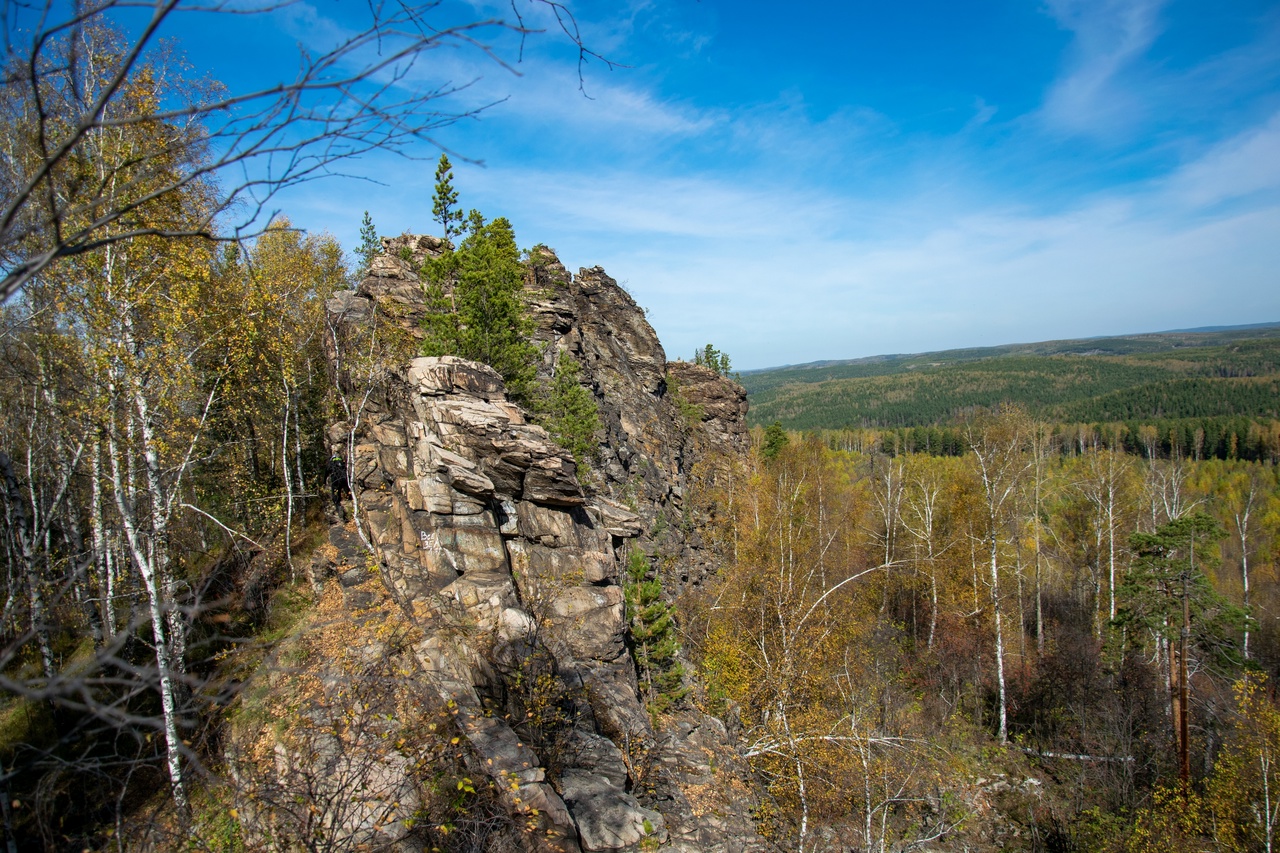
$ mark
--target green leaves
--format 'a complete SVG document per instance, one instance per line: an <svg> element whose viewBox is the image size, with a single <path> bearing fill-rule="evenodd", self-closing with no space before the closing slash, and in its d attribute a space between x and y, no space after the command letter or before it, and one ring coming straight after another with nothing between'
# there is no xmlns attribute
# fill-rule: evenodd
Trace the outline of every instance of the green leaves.
<svg viewBox="0 0 1280 853"><path fill-rule="evenodd" d="M442 153L435 175L436 181L433 199L433 218L442 225L442 236L447 240L451 240L452 236L461 234L464 216L460 210L455 210L458 200L458 195L452 184L451 164L447 156Z"/></svg>
<svg viewBox="0 0 1280 853"><path fill-rule="evenodd" d="M1167 637L1175 636L1183 627L1184 614L1189 612L1191 636L1197 646L1227 664L1238 664L1240 655L1234 639L1243 629L1247 617L1242 609L1231 604L1214 589L1206 573L1220 559L1217 544L1227 534L1216 521L1204 513L1195 513L1175 519L1161 526L1153 533L1133 533L1130 542L1136 556L1122 588L1123 606L1117 615L1116 625L1162 634ZM1130 640L1140 642L1142 632L1131 632Z"/></svg>
<svg viewBox="0 0 1280 853"><path fill-rule="evenodd" d="M728 355L707 343L703 349L695 351L694 363L711 369L721 376L729 376L731 363Z"/></svg>
<svg viewBox="0 0 1280 853"><path fill-rule="evenodd" d="M472 210L468 218L468 234L456 251L447 251L440 257L428 261L423 271L428 282L426 296L430 311L423 325L426 333L421 352L428 356L454 355L493 366L502 376L511 395L517 399L529 399L539 354L531 339L534 327L523 300L523 271L511 224L503 217L487 223L478 211Z"/></svg>
<svg viewBox="0 0 1280 853"><path fill-rule="evenodd" d="M360 233L360 244L356 251L360 264L356 279L363 278L368 272L372 261L382 250L381 242L369 212L365 210L361 224Z"/></svg>
<svg viewBox="0 0 1280 853"><path fill-rule="evenodd" d="M641 689L652 714L665 714L682 701L688 691L684 683L685 670L678 658L680 649L675 629L673 608L662 599L662 586L658 578L648 579L649 565L643 553L637 550L630 553L624 587L634 652Z"/></svg>
<svg viewBox="0 0 1280 853"><path fill-rule="evenodd" d="M597 404L590 390L581 384L581 367L568 353L559 356L551 382L537 382L537 368L542 353L532 339L535 327L526 307L524 292L525 267L521 262L512 226L504 217L488 222L474 209L467 218L467 236L459 246L427 261L422 269L427 312L422 324L424 335L420 353L427 356L452 355L490 365L501 374L511 397L525 404L558 444L570 451L581 468L594 454L600 423ZM437 185L437 200L446 217L452 217L446 206L456 201L456 194Z"/></svg>
<svg viewBox="0 0 1280 853"><path fill-rule="evenodd" d="M775 421L764 430L761 452L764 459L769 460L776 458L789 443L789 436L779 421Z"/></svg>
<svg viewBox="0 0 1280 853"><path fill-rule="evenodd" d="M596 434L601 428L596 400L590 391L581 384L581 369L576 359L566 353L559 357L551 384L534 397L535 416L558 444L571 452L579 467L594 456L597 447Z"/></svg>

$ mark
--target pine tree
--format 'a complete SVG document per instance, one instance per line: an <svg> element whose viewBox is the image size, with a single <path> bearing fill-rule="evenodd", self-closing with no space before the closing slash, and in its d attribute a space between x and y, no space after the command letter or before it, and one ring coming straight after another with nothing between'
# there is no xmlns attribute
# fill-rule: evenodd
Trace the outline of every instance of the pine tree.
<svg viewBox="0 0 1280 853"><path fill-rule="evenodd" d="M707 343L701 350L695 350L694 363L711 369L721 376L729 376L731 367L729 355Z"/></svg>
<svg viewBox="0 0 1280 853"><path fill-rule="evenodd" d="M678 657L680 649L676 636L672 607L662 600L662 587L658 578L648 579L649 565L643 554L637 550L631 552L628 562L625 596L641 690L650 711L655 715L668 712L684 699L688 689L684 684L685 669Z"/></svg>
<svg viewBox="0 0 1280 853"><path fill-rule="evenodd" d="M1156 636L1168 665L1173 741L1177 748L1181 788L1186 798L1190 788L1190 691L1188 659L1194 654L1205 664L1234 668L1242 662L1235 643L1245 624L1245 613L1222 598L1205 574L1219 559L1218 543L1227 533L1209 516L1200 512L1175 518L1149 534L1138 532L1130 537L1136 559L1123 587L1126 604L1118 613L1116 623L1127 628L1131 643L1146 635Z"/></svg>
<svg viewBox="0 0 1280 853"><path fill-rule="evenodd" d="M422 321L424 336L420 351L422 355L434 357L449 355L462 355L461 334L461 325L454 298L457 275L458 253L451 249L446 249L442 255L434 258L428 257L421 270L421 276L424 282L424 299L426 311Z"/></svg>
<svg viewBox="0 0 1280 853"><path fill-rule="evenodd" d="M601 428L597 404L591 392L581 384L581 369L576 359L564 353L558 360L553 378L547 390L537 402L539 419L559 445L569 450L580 468L593 455L596 446L595 435Z"/></svg>
<svg viewBox="0 0 1280 853"><path fill-rule="evenodd" d="M460 342L462 356L488 364L502 375L510 392L518 398L528 397L535 375L538 352L531 340L534 327L523 300L523 270L513 231L508 220L500 217L487 224L478 212L472 211L468 218L469 233L459 254L458 279L454 295L461 325Z"/></svg>
<svg viewBox="0 0 1280 853"><path fill-rule="evenodd" d="M442 225L442 236L448 241L455 235L460 235L463 230L464 215L460 209L456 209L458 195L452 184L451 164L446 154L441 154L435 176L436 180L433 202L433 218Z"/></svg>
<svg viewBox="0 0 1280 853"><path fill-rule="evenodd" d="M1206 514L1198 512L1169 521L1151 533L1134 532L1131 537L1131 547L1135 555L1133 566L1122 587L1123 604L1117 615L1116 624L1129 628L1130 640L1136 643L1149 634L1171 637L1183 627L1186 616L1190 617L1191 639L1221 662L1236 665L1239 653L1234 641L1244 625L1243 613L1215 590L1208 576L1221 559L1217 543L1227 535L1219 524Z"/></svg>
<svg viewBox="0 0 1280 853"><path fill-rule="evenodd" d="M789 437L780 422L775 421L765 429L761 450L762 455L767 461L776 458L789 443Z"/></svg>
<svg viewBox="0 0 1280 853"><path fill-rule="evenodd" d="M360 261L360 266L357 278L362 278L368 274L372 261L382 250L381 241L370 215L366 209L361 223L360 234L360 245L356 251Z"/></svg>
<svg viewBox="0 0 1280 853"><path fill-rule="evenodd" d="M503 217L489 223L474 209L468 217L468 234L456 251L449 251L426 264L428 313L424 323L425 337L421 348L424 355L454 355L493 366L502 376L512 397L528 400L533 389L538 353L531 339L534 327L523 300L523 269L510 223Z"/></svg>

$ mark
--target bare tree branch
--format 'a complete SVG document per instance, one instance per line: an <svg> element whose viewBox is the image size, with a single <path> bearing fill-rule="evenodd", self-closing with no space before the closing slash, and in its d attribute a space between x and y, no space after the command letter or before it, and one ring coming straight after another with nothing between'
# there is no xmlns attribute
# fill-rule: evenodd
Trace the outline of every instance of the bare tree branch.
<svg viewBox="0 0 1280 853"><path fill-rule="evenodd" d="M548 7L561 32L578 51L580 90L585 64L591 59L614 65L585 47L577 22L566 6L554 0L511 0L512 19L489 18L442 25L439 0L368 2L364 24L318 54L301 51L297 76L260 88L232 92L213 85L175 85L167 103L134 109L124 95L137 75L165 73L155 60L165 49L160 37L183 14L244 16L247 25L296 5L296 0L233 3L228 0L107 0L68 7L52 0L39 4L2 0L0 7L5 53L0 99L0 191L0 301L6 300L52 263L139 236L184 237L236 240L256 236L276 213L270 205L280 191L326 176L341 175L347 163L376 150L411 156L414 143L436 144L434 132L493 106L449 106L473 81L424 84L420 78L429 53L442 48L464 48L512 73L518 73L495 46L504 35L519 36L518 63L527 37L540 32L527 26L521 3ZM99 134L144 126L159 133L155 146L97 180L87 179L79 166ZM113 28L122 11L149 10L149 19L121 47L118 60L109 68L96 67L79 47L89 31ZM141 212L200 183L214 187L212 203L194 222L158 223Z"/></svg>

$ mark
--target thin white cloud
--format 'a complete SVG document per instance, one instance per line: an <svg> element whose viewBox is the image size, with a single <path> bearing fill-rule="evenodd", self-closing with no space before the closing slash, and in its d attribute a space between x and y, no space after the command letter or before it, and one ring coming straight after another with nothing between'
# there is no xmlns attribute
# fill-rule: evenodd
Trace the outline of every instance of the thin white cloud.
<svg viewBox="0 0 1280 853"><path fill-rule="evenodd" d="M1273 87L1280 74L1280 8L1256 20L1252 39L1208 58L1179 75L1173 76L1163 88L1161 96L1185 109L1189 106L1200 108L1206 103L1219 108L1224 98L1231 99L1234 93L1266 90Z"/></svg>
<svg viewBox="0 0 1280 853"><path fill-rule="evenodd" d="M897 247L883 248L849 243L777 244L763 264L740 259L735 252L717 252L718 263L699 263L691 272L674 261L685 281L729 280L751 299L729 300L674 283L656 318L660 332L679 352L707 336L731 352L744 367L972 345L1142 331L1217 322L1234 323L1280 318L1280 291L1273 271L1280 262L1280 247L1273 238L1280 228L1280 208L1274 207L1192 227L1170 222L1146 223L1126 216L1124 204L1080 210L1067 217L975 221L903 238Z"/></svg>
<svg viewBox="0 0 1280 853"><path fill-rule="evenodd" d="M1159 14L1165 0L1051 0L1047 8L1062 27L1073 32L1074 38L1065 72L1048 91L1042 111L1043 118L1049 126L1070 132L1106 133L1133 122L1140 104L1117 79L1146 52L1160 32Z"/></svg>
<svg viewBox="0 0 1280 853"><path fill-rule="evenodd" d="M1184 206L1205 207L1280 190L1280 111L1262 125L1246 130L1213 147L1198 159L1181 168L1166 180L1167 199Z"/></svg>
<svg viewBox="0 0 1280 853"><path fill-rule="evenodd" d="M740 368L891 352L1280 318L1280 112L1241 130L1239 115L1191 133L1175 133L1159 169L1146 159L1117 185L1104 177L1083 190L1073 180L1096 165L1062 153L1059 132L1103 134L1122 118L1140 124L1144 102L1154 110L1248 85L1250 68L1276 73L1274 56L1248 45L1177 72L1157 73L1145 59L1160 30L1160 2L1059 0L1051 12L1074 36L1062 74L1046 95L1037 121L995 120L993 106L975 96L969 121L951 135L904 132L894 118L850 103L816 116L800 92L734 110L666 97L647 71L597 75L587 81L592 100L578 96L575 65L540 49L529 57L522 77L489 74L475 96L513 95L469 135L449 143L492 164L487 170L454 161L464 205L511 218L523 245L546 241L571 268L601 263L646 306L670 354L686 354L709 340L730 352ZM369 206L384 233L430 230L431 167L371 157L369 172L388 176L386 190L360 188L345 212L325 184L311 188L315 221L354 241L360 207ZM443 64L429 69L450 79L468 79L468 59L458 52L440 52ZM1026 186L1065 168L1078 170L1046 191ZM1147 156L1155 141L1134 142L1135 160Z"/></svg>
<svg viewBox="0 0 1280 853"><path fill-rule="evenodd" d="M524 203L513 215L524 224L523 239L551 242L571 268L600 263L614 276L628 280L672 353L681 353L710 340L731 352L742 367L982 344L1280 318L1280 198L1270 197L1244 211L1215 208L1223 198L1255 192L1280 180L1275 170L1251 179L1248 166L1270 158L1280 134L1280 119L1274 118L1160 179L1097 194L1053 215L1011 208L992 198L962 217L947 214L958 207L924 194L877 204L853 200L831 191L777 185L749 187L712 178L676 178L620 172L584 176L492 170L484 176L485 193L506 191ZM878 219L873 237L848 223Z"/></svg>
<svg viewBox="0 0 1280 853"><path fill-rule="evenodd" d="M503 112L523 120L533 120L560 133L578 131L587 126L595 133L623 132L651 137L700 135L714 128L725 117L717 112L700 110L690 105L660 98L650 91L632 84L615 82L609 74L595 74L585 84L586 94L578 92L577 70L562 66L541 68L523 78L507 81L503 89L513 97L503 108Z"/></svg>
<svg viewBox="0 0 1280 853"><path fill-rule="evenodd" d="M634 137L696 136L725 121L724 115L658 97L638 82L641 75L610 71L597 60L588 59L586 67L578 67L578 52L560 31L561 22L572 30L569 18L557 19L555 10L546 4L534 3L521 7L525 26L531 31L521 46L519 36L496 25L473 32L476 44L446 38L437 49L420 58L411 69L386 70L374 82L392 84L406 92L459 89L442 102L442 110L459 114L486 109L508 119L536 124L555 135L619 133ZM353 27L308 2L290 6L281 21L286 31L310 51L324 51L357 33ZM486 2L470 3L475 19L515 22L509 5ZM582 34L589 47L608 58L614 35L586 35ZM351 64L376 61L379 46L371 45L365 52L350 57ZM631 17L639 16L650 4L642 0L632 3Z"/></svg>
<svg viewBox="0 0 1280 853"><path fill-rule="evenodd" d="M802 191L786 191L777 187L745 186L708 177L680 176L616 170L585 175L574 172L545 172L497 168L471 173L467 182L479 194L519 205L530 221L554 222L583 232L621 234L638 239L722 240L734 239L766 241L800 231L811 234L829 232L821 223L838 221L836 208L848 209L848 203Z"/></svg>
<svg viewBox="0 0 1280 853"><path fill-rule="evenodd" d="M987 103L982 97L976 97L973 104L974 114L965 124L962 132L968 132L988 124L995 116L998 111L998 107Z"/></svg>

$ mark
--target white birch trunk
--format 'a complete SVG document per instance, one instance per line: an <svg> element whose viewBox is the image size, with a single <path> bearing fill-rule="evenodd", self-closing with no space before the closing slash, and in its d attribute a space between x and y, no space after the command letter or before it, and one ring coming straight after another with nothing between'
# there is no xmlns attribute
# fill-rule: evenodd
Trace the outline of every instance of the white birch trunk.
<svg viewBox="0 0 1280 853"><path fill-rule="evenodd" d="M165 610L161 584L157 582L158 568L153 559L157 551L153 543L145 544L138 525L134 507L127 499L119 448L113 424L108 440L108 453L111 463L116 503L127 546L134 565L142 579L147 593L162 709L162 721L166 745L166 764L175 804L180 815L185 816L189 811L181 760L182 744L177 725L177 708L170 641L166 630L169 623Z"/></svg>
<svg viewBox="0 0 1280 853"><path fill-rule="evenodd" d="M1004 643L1000 605L1000 596L997 548L997 539L993 521L993 526L989 541L990 571L990 580L994 619L996 663L999 700L999 718L998 739L1002 744L1007 742L1007 696L1004 663Z"/></svg>

